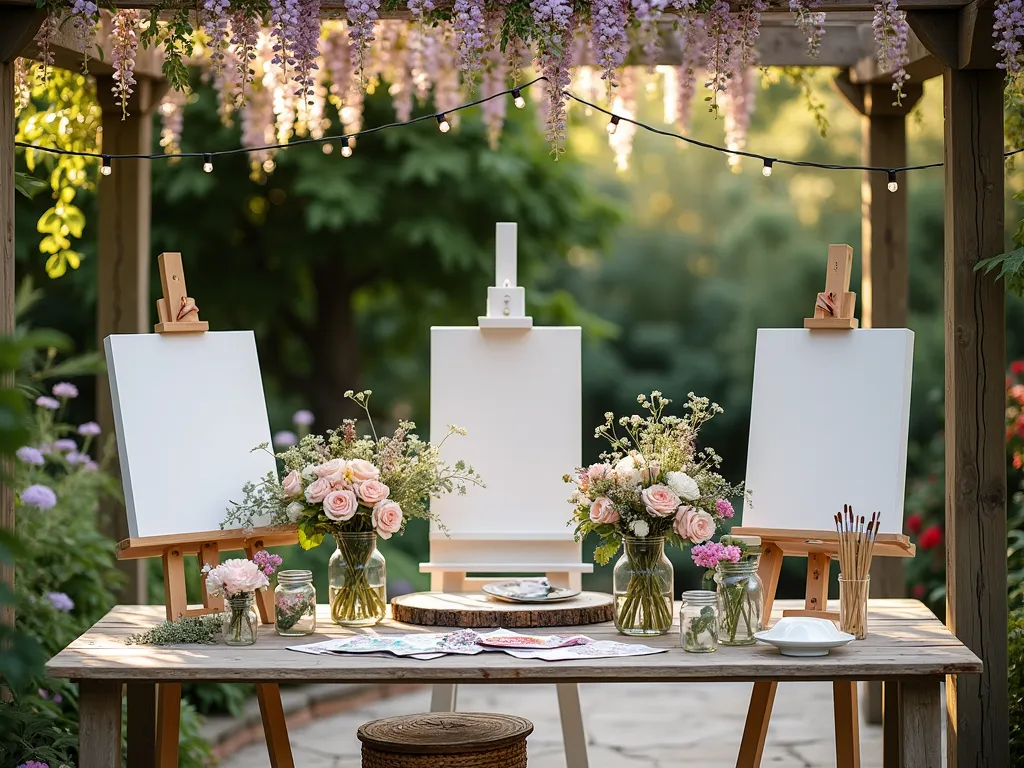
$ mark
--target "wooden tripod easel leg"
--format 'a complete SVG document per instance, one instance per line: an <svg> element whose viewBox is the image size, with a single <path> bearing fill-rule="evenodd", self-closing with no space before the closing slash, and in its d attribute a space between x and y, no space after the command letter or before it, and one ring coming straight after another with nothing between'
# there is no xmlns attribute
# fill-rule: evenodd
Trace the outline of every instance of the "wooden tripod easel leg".
<svg viewBox="0 0 1024 768"><path fill-rule="evenodd" d="M777 687L776 681L754 683L738 756L736 764L737 768L758 768L761 762L768 728Z"/></svg>

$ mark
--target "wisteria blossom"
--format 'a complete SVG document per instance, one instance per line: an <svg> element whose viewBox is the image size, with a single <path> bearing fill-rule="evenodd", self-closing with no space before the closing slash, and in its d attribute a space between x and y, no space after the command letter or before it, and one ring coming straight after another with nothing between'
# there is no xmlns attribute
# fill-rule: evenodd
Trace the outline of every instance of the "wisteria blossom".
<svg viewBox="0 0 1024 768"><path fill-rule="evenodd" d="M723 0L716 0L708 11L705 21L705 29L707 33L707 47L706 51L708 78L706 85L712 93L708 99L711 112L718 110L718 96L728 88L729 81L734 73L735 54L737 47L741 45L740 32L736 17L731 13L729 4Z"/></svg>
<svg viewBox="0 0 1024 768"><path fill-rule="evenodd" d="M744 149L751 116L754 106L756 72L752 68L737 73L733 78L729 90L722 95L724 118L725 139L727 148L732 151ZM728 162L731 167L738 168L742 157L736 154L728 154Z"/></svg>
<svg viewBox="0 0 1024 768"><path fill-rule="evenodd" d="M697 83L697 71L704 54L704 44L706 37L704 30L704 19L696 14L696 0L691 0L682 10L680 17L679 41L681 56L681 64L677 72L679 95L677 103L677 112L679 123L684 132L689 132L693 99L696 93Z"/></svg>
<svg viewBox="0 0 1024 768"><path fill-rule="evenodd" d="M637 119L637 80L635 71L628 71L623 73L621 90L612 103L611 111L616 115L627 120L619 120L614 132L610 133L608 137L609 145L613 151L617 170L622 173L627 170L637 128L629 119Z"/></svg>
<svg viewBox="0 0 1024 768"><path fill-rule="evenodd" d="M485 16L485 0L454 0L452 8L452 21L456 37L458 67L464 78L467 92L471 91L481 76L481 62L492 41L489 39L487 22Z"/></svg>
<svg viewBox="0 0 1024 768"><path fill-rule="evenodd" d="M255 71L253 64L257 57L257 51L259 43L261 18L247 9L234 10L231 15L231 29L232 35L230 41L234 54L234 62L236 69L234 80L239 84L239 99L244 105L247 89L254 83Z"/></svg>
<svg viewBox="0 0 1024 768"><path fill-rule="evenodd" d="M59 25L57 16L49 11L44 17L33 40L38 44L40 55L39 59L42 65L39 69L42 81L47 82L49 75L49 69L54 63L54 56L52 48L53 42L58 30Z"/></svg>
<svg viewBox="0 0 1024 768"><path fill-rule="evenodd" d="M320 32L320 0L299 0L299 20L295 30L292 52L295 62L295 72L293 80L297 87L295 93L303 109L313 106L315 83L315 74L318 67Z"/></svg>
<svg viewBox="0 0 1024 768"><path fill-rule="evenodd" d="M736 58L736 67L732 67L732 74L737 75L744 69L756 64L757 53L755 48L756 42L760 35L761 15L769 6L768 0L748 0L736 17L736 34L739 48L733 54Z"/></svg>
<svg viewBox="0 0 1024 768"><path fill-rule="evenodd" d="M806 36L808 55L812 58L817 58L820 52L821 45L825 32L825 14L814 10L820 5L820 0L790 0L789 7L794 16L796 27Z"/></svg>
<svg viewBox="0 0 1024 768"><path fill-rule="evenodd" d="M1022 67L1021 58L1021 39L1024 35L1024 2L1020 0L1003 0L997 3L994 11L993 36L996 40L994 47L1001 57L1001 61L996 66L1005 69L1007 73L1014 76L1020 73Z"/></svg>
<svg viewBox="0 0 1024 768"><path fill-rule="evenodd" d="M607 97L611 98L613 90L618 84L617 70L622 67L629 51L629 42L627 36L627 28L628 22L626 8L622 0L594 0L591 9L591 27L592 45L596 54L596 62L602 69L601 77L606 83Z"/></svg>
<svg viewBox="0 0 1024 768"><path fill-rule="evenodd" d="M557 158L564 150L564 142L566 135L566 96L564 91L569 88L572 46L569 44L573 37L574 19L572 3L568 0L532 0L530 5L534 23L537 30L540 52L539 61L542 75L547 79L548 99L548 110L546 122L546 136L552 147L552 154Z"/></svg>
<svg viewBox="0 0 1024 768"><path fill-rule="evenodd" d="M286 72L295 62L291 51L297 32L299 21L299 0L269 0L271 35L273 39L272 49L274 53L271 63L281 66Z"/></svg>
<svg viewBox="0 0 1024 768"><path fill-rule="evenodd" d="M879 66L885 71L893 71L893 84L892 88L895 93L895 105L902 105L903 85L910 77L905 68L909 63L908 45L909 25L906 19L906 12L898 9L897 0L882 0L874 6L874 15L872 23L877 50Z"/></svg>
<svg viewBox="0 0 1024 768"><path fill-rule="evenodd" d="M111 61L114 71L114 84L112 91L118 99L122 109L122 120L128 116L128 100L133 92L136 81L134 77L135 60L138 48L138 38L135 30L138 19L138 11L134 9L123 9L116 12L111 35Z"/></svg>
<svg viewBox="0 0 1024 768"><path fill-rule="evenodd" d="M71 6L70 15L76 38L81 45L84 52L83 69L87 69L88 53L95 43L97 25L99 21L99 8L95 0L74 0Z"/></svg>
<svg viewBox="0 0 1024 768"><path fill-rule="evenodd" d="M348 32L350 43L350 55L353 68L361 87L363 83L363 66L367 52L375 38L374 33L375 24L379 17L380 0L345 0L346 16L348 23Z"/></svg>
<svg viewBox="0 0 1024 768"><path fill-rule="evenodd" d="M508 65L497 46L493 46L487 55L481 90L483 96L488 96L505 90L508 71ZM481 105L484 123L487 130L488 142L492 149L497 149L505 118L508 103L507 98L499 97L485 102ZM497 16L490 21L493 25L497 20Z"/></svg>
<svg viewBox="0 0 1024 768"><path fill-rule="evenodd" d="M631 0L635 18L639 23L638 35L641 45L643 63L648 69L649 73L653 71L661 52L662 47L658 24L662 17L667 4L667 0Z"/></svg>
<svg viewBox="0 0 1024 768"><path fill-rule="evenodd" d="M207 44L209 55L215 75L221 75L225 65L225 53L229 44L229 0L203 0L201 17L202 23L202 29L208 40Z"/></svg>

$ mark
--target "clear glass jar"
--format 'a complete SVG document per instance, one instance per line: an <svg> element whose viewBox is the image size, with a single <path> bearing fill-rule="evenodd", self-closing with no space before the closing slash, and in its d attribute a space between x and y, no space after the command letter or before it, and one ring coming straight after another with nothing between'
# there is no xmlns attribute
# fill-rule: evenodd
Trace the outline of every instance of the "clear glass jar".
<svg viewBox="0 0 1024 768"><path fill-rule="evenodd" d="M386 616L386 561L376 548L377 532L336 533L337 548L329 562L329 595L332 621L338 625L356 627L371 626L380 622Z"/></svg>
<svg viewBox="0 0 1024 768"><path fill-rule="evenodd" d="M756 641L754 634L763 629L763 586L757 572L759 556L755 556L736 563L720 562L715 573L719 619L719 641L721 645L734 646L753 645Z"/></svg>
<svg viewBox="0 0 1024 768"><path fill-rule="evenodd" d="M259 620L254 607L254 592L246 592L233 595L225 599L225 611L222 615L222 632L226 645L237 646L255 645L258 633Z"/></svg>
<svg viewBox="0 0 1024 768"><path fill-rule="evenodd" d="M716 592L709 590L691 590L681 593L682 605L680 611L680 626L681 644L685 651L695 653L707 653L716 651L718 644L718 617Z"/></svg>
<svg viewBox="0 0 1024 768"><path fill-rule="evenodd" d="M664 553L665 538L661 537L638 538L624 537L624 552L614 567L613 576L614 611L615 627L623 634L633 636L649 636L666 634L671 628L673 617L673 566Z"/></svg>
<svg viewBox="0 0 1024 768"><path fill-rule="evenodd" d="M870 575L865 579L845 579L841 573L839 577L840 599L840 630L852 634L858 640L866 639L868 632L868 602L870 587Z"/></svg>
<svg viewBox="0 0 1024 768"><path fill-rule="evenodd" d="M275 627L280 636L303 636L313 634L316 630L316 593L312 581L312 572L308 570L282 570L277 573L278 584L275 590Z"/></svg>

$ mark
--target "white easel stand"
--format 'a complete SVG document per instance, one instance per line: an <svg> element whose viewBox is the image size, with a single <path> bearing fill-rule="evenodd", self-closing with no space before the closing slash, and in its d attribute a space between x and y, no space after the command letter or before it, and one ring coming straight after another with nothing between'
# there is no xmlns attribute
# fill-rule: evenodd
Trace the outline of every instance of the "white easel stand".
<svg viewBox="0 0 1024 768"><path fill-rule="evenodd" d="M527 532L507 534L499 541L468 540L431 541L431 562L421 564L420 571L431 573L431 591L462 592L492 580L478 577L468 577L467 573L515 573L544 574L553 585L581 589L582 574L592 572L594 565L580 562L580 544L572 540L553 542L546 538L542 542ZM478 327L486 333L530 333L533 327L532 318L525 315L525 289L516 285L517 269L517 224L499 222L496 226L496 285L488 288L487 314L478 318ZM577 683L556 684L567 768L588 768L587 746ZM433 685L431 712L452 712L456 710L458 685ZM557 554L553 559L540 562L528 556L510 558L508 554L541 549L548 555ZM442 550L445 555L435 561Z"/></svg>

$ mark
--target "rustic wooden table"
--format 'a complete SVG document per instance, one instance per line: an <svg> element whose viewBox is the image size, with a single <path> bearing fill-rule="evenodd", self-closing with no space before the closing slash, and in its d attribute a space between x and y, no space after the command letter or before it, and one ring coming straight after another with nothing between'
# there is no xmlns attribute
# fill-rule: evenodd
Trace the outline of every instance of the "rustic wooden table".
<svg viewBox="0 0 1024 768"><path fill-rule="evenodd" d="M430 661L359 655L309 655L286 650L287 646L342 636L353 632L330 624L327 606L321 606L317 621L322 630L310 638L283 638L265 625L255 646L239 648L222 644L162 647L125 645L124 637L162 622L164 609L159 606L118 606L47 664L48 675L80 683L80 768L111 768L120 765L121 705L122 689L127 686L129 763L135 767L152 764L155 723L155 684L198 680L291 683L446 683L688 682L824 680L833 681L878 680L898 686L898 712L887 717L887 754L898 754L901 768L935 768L942 764L940 684L946 674L979 674L983 664L917 600L871 600L869 614L869 637L817 658L784 657L767 645L720 649L712 654L689 654L681 650L677 626L666 636L635 641L669 649L667 653L640 657L562 662L520 660L502 653L468 656L448 656ZM584 633L596 639L626 640L609 623L564 629L564 633ZM434 628L388 622L360 632L390 633L439 631ZM777 618L785 608L802 608L803 601L776 601L772 617ZM535 630L539 634L560 634L558 627ZM736 733L742 731L743 721L737 716Z"/></svg>

